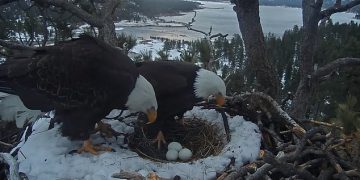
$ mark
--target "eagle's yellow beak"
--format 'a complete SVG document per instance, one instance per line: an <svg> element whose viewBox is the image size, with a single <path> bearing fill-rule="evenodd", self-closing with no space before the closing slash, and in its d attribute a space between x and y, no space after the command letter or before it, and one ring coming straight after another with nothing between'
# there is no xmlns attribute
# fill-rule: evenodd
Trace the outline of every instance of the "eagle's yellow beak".
<svg viewBox="0 0 360 180"><path fill-rule="evenodd" d="M216 97L216 104L219 106L223 106L225 104L225 100L224 96L220 95L216 95L215 99Z"/></svg>
<svg viewBox="0 0 360 180"><path fill-rule="evenodd" d="M150 109L147 113L147 117L148 121L147 124L151 124L155 122L157 117L157 111L153 109L151 111Z"/></svg>

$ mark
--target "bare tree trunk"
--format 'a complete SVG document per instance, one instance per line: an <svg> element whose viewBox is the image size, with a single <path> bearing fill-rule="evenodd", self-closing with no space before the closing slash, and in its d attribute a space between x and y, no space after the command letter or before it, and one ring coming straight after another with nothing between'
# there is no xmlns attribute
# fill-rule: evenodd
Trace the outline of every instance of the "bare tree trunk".
<svg viewBox="0 0 360 180"><path fill-rule="evenodd" d="M243 38L247 56L250 63L250 68L255 72L255 76L257 81L260 85L259 90L265 92L275 99L278 97L279 89L279 85L275 70L272 64L269 60L266 54L265 46L264 41L264 37L260 21L259 12L259 0L236 0L235 2L234 11L236 12L239 24L239 27Z"/></svg>
<svg viewBox="0 0 360 180"><path fill-rule="evenodd" d="M101 17L103 23L101 27L99 27L99 37L106 42L107 42L112 45L115 45L116 43L116 35L114 21L115 15L115 11L119 6L121 1L119 0L109 0L104 3L102 8L100 9Z"/></svg>
<svg viewBox="0 0 360 180"><path fill-rule="evenodd" d="M302 6L303 22L303 30L304 30L302 46L301 46L300 69L300 73L301 77L299 85L296 92L293 105L293 109L291 111L291 115L295 118L300 120L304 119L307 111L310 104L310 99L313 95L314 91L317 87L319 83L319 79L331 73L334 68L331 68L332 66L337 67L352 65L358 65L358 59L352 58L342 58L330 63L322 68L320 68L316 71L314 71L314 64L313 59L315 52L316 41L318 37L318 24L320 20L330 17L332 14L345 11L359 4L360 4L360 0L355 0L348 3L344 5L342 5L337 1L334 6L327 9L322 10L323 0L303 0Z"/></svg>
<svg viewBox="0 0 360 180"><path fill-rule="evenodd" d="M313 64L314 64L313 60L315 48L316 40L318 33L318 25L322 3L322 1L320 0L316 2L313 0L303 0L303 13L302 11L303 17L303 41L301 46L300 69L300 75L301 79L295 94L294 103L294 107L291 112L291 115L299 119L304 119L309 103L310 98L313 93L314 85L312 84L311 75L314 71Z"/></svg>
<svg viewBox="0 0 360 180"><path fill-rule="evenodd" d="M99 38L110 44L115 45L116 43L116 37L115 26L113 20L109 19L106 19L103 26L100 28L99 29Z"/></svg>

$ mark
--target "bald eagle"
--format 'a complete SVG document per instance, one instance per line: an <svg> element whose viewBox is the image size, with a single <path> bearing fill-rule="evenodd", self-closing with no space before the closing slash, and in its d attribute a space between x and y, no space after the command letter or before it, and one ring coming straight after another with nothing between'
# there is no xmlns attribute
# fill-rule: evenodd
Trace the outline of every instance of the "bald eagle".
<svg viewBox="0 0 360 180"><path fill-rule="evenodd" d="M90 134L94 129L95 124L103 118L113 109L128 109L134 112L142 112L147 114L149 122L154 122L156 118L157 103L154 90L152 86L143 76L139 75L138 71L132 60L121 52L121 50L111 46L95 38L84 35L79 38L64 42L54 46L42 47L28 50L24 50L16 53L4 63L0 65L0 89L7 89L8 93L17 94L27 108L45 111L55 109L54 121L62 122L61 132L65 136L78 140L84 140L83 147L79 148L79 152L85 151L94 154L99 154L89 139Z"/></svg>
<svg viewBox="0 0 360 180"><path fill-rule="evenodd" d="M139 72L152 84L155 90L158 106L158 117L156 123L149 125L148 130L149 128L150 135L156 134L156 140L159 148L162 143L166 143L163 131L165 131L166 124L173 122L175 116L182 118L183 114L188 110L191 110L196 103L207 99L211 96L215 96L217 105L224 105L224 96L226 96L226 89L224 81L219 76L212 72L190 63L177 61L154 61L152 62L141 62L136 64Z"/></svg>

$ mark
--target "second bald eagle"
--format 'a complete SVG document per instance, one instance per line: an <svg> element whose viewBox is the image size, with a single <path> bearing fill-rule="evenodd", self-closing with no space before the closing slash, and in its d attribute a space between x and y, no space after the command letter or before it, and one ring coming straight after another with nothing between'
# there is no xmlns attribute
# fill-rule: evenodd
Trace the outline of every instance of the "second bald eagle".
<svg viewBox="0 0 360 180"><path fill-rule="evenodd" d="M154 132L157 133L156 139L159 147L162 142L165 143L164 133L162 132L166 130L166 124L173 122L176 115L181 119L183 115L187 110L191 110L196 103L207 99L211 96L215 96L217 105L223 105L226 94L226 89L224 81L219 76L212 72L199 67L191 63L176 61L153 61L151 62L141 62L136 64L138 68L139 73L145 77L152 85L155 91L158 104L158 120L153 124L149 125L150 134Z"/></svg>

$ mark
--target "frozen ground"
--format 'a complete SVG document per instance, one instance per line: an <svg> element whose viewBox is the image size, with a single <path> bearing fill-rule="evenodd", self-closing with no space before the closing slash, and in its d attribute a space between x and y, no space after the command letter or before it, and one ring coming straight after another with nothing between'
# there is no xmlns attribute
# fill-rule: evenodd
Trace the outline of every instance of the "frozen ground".
<svg viewBox="0 0 360 180"><path fill-rule="evenodd" d="M134 152L128 149L124 149L123 138L102 139L98 134L94 134L92 137L94 143L105 143L117 151L115 152L106 152L96 156L89 154L69 154L69 152L77 148L81 145L81 141L71 141L66 138L61 136L59 132L59 125L55 125L55 128L48 130L49 120L44 118L37 121L33 127L32 133L24 143L24 137L19 145L20 149L18 154L19 170L27 175L30 180L67 179L84 179L91 180L112 179L111 175L121 170L133 172L137 172L145 176L152 171L162 178L170 179L177 175L184 179L213 179L218 171L222 171L230 161L230 157L235 157L237 166L249 161L255 160L258 154L260 146L260 136L258 128L255 124L246 121L240 116L229 118L229 122L231 133L231 142L226 145L221 153L217 156L213 156L187 163L178 162L164 163L154 162L140 157ZM221 115L213 110L203 110L198 107L193 107L195 108L184 115L187 117L196 117L205 119L218 124L220 129L224 132L222 122ZM121 122L108 120L108 124L109 122L116 131L128 133L134 129ZM128 121L134 119L127 119Z"/></svg>

